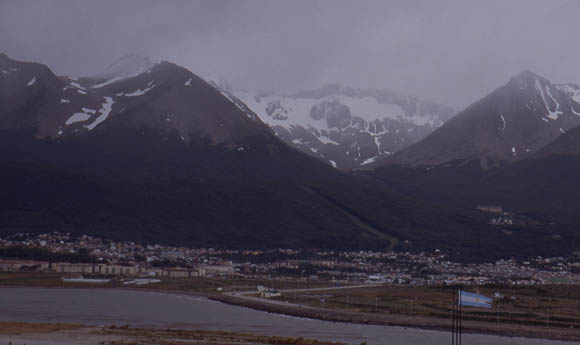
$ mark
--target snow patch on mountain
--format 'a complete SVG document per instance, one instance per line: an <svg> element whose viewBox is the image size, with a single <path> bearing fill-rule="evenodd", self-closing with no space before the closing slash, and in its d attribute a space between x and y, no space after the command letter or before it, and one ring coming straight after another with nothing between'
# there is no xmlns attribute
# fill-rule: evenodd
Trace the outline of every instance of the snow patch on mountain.
<svg viewBox="0 0 580 345"><path fill-rule="evenodd" d="M79 112L75 113L64 122L67 126L77 122L81 122L89 120L91 116L95 114L97 110L88 109L90 108L86 108L82 107L82 112Z"/></svg>
<svg viewBox="0 0 580 345"><path fill-rule="evenodd" d="M150 86L144 89L143 90L139 89L133 92L129 93L117 93L116 96L123 96L130 97L141 96L145 94L149 91L153 89L155 86L155 84L148 83L152 86Z"/></svg>
<svg viewBox="0 0 580 345"><path fill-rule="evenodd" d="M577 116L580 116L580 111L577 111L576 108L580 109L580 86L570 83L566 83L568 84L562 84L556 85L556 88L563 92L572 98L573 102L570 103L570 109L573 114Z"/></svg>
<svg viewBox="0 0 580 345"><path fill-rule="evenodd" d="M113 78L108 80L102 83L95 85L91 86L91 88L101 88L108 85L112 84L116 82L125 79L122 77L115 77Z"/></svg>
<svg viewBox="0 0 580 345"><path fill-rule="evenodd" d="M557 85L555 86L563 92L569 95L575 102L580 103L580 86L573 84L569 83L567 84L563 84Z"/></svg>
<svg viewBox="0 0 580 345"><path fill-rule="evenodd" d="M273 95L262 97L256 96L244 91L234 93L261 117L260 118L271 126L281 126L289 130L298 125L320 131L336 128L326 117L332 110L332 103L346 105L349 109L351 114L367 122L388 118L421 126L426 125L439 125L440 121L428 116L419 116L414 114L410 116L405 116L405 111L397 104L387 104L379 103L374 97L353 97L342 95L333 96L318 100ZM322 116L311 116L313 107L317 107ZM352 123L347 126L355 125Z"/></svg>
<svg viewBox="0 0 580 345"><path fill-rule="evenodd" d="M324 144L328 144L339 145L339 143L327 137L327 136L322 135L317 139L319 140Z"/></svg>
<svg viewBox="0 0 580 345"><path fill-rule="evenodd" d="M19 70L16 68L10 68L6 70L2 70L2 73L6 75L7 75L11 73L16 72Z"/></svg>
<svg viewBox="0 0 580 345"><path fill-rule="evenodd" d="M503 114L500 113L499 115L502 122L502 127L500 127L500 130L503 131L507 128L507 124L505 118L504 118Z"/></svg>
<svg viewBox="0 0 580 345"><path fill-rule="evenodd" d="M112 97L104 97L105 101L102 105L100 110L99 111L99 115L93 122L83 127L88 128L88 130L93 130L97 125L106 120L112 109L112 105L115 103Z"/></svg>
<svg viewBox="0 0 580 345"><path fill-rule="evenodd" d="M78 82L73 82L75 81L71 82L70 81L70 85L75 88L84 90L84 86L83 88Z"/></svg>
<svg viewBox="0 0 580 345"><path fill-rule="evenodd" d="M535 83L535 87L539 92L546 108L548 118L553 120L557 120L559 116L563 114L563 112L559 110L560 105L552 95L550 91L549 85L545 85L545 92L544 94L544 87L539 83L538 78L534 78ZM545 97L545 93L551 98L555 105L555 109L552 111Z"/></svg>
<svg viewBox="0 0 580 345"><path fill-rule="evenodd" d="M377 157L371 157L371 158L364 160L361 164L362 166L372 163L376 161Z"/></svg>

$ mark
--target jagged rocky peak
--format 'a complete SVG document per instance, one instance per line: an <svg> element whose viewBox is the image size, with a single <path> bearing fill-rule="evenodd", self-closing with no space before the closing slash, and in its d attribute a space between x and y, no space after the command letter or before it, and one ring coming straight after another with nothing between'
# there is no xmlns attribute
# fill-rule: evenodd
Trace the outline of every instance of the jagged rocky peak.
<svg viewBox="0 0 580 345"><path fill-rule="evenodd" d="M541 78L539 79L546 80L535 73L527 69L511 77L509 82L507 83L509 84L522 85L533 85L536 79Z"/></svg>
<svg viewBox="0 0 580 345"><path fill-rule="evenodd" d="M544 91L547 88L555 88L555 86L547 79L529 70L525 70L510 78L510 79L506 86L515 88L519 90L540 91L541 88Z"/></svg>
<svg viewBox="0 0 580 345"><path fill-rule="evenodd" d="M291 94L283 94L265 91L251 92L244 90L235 90L231 92L264 122L271 126L279 137L303 151L320 159L337 168L345 170L357 169L378 159L383 156L387 156L421 139L454 115L455 111L448 107L436 103L423 101L413 97L399 95L388 90L370 89L358 89L337 84L327 84L319 88L301 91Z"/></svg>

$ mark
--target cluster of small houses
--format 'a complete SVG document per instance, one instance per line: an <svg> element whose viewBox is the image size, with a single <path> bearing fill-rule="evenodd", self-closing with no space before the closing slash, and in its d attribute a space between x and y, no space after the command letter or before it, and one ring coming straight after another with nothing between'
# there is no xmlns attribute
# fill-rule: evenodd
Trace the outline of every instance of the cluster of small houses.
<svg viewBox="0 0 580 345"><path fill-rule="evenodd" d="M161 268L138 266L127 266L111 264L97 263L55 263L43 261L13 260L0 260L0 271L9 272L22 271L45 272L51 272L71 274L87 275L126 276L165 277L174 278L180 278L201 277L213 275L229 275L233 274L233 267L230 265L204 265L193 269L187 268Z"/></svg>
<svg viewBox="0 0 580 345"><path fill-rule="evenodd" d="M417 278L407 274L385 275L375 274L377 275L369 275L365 282L373 284L387 283L404 284L415 286L444 285L453 285L457 284L468 285L484 285L495 282L491 278L479 276L478 277L468 276L448 276L450 275L432 276L429 278Z"/></svg>

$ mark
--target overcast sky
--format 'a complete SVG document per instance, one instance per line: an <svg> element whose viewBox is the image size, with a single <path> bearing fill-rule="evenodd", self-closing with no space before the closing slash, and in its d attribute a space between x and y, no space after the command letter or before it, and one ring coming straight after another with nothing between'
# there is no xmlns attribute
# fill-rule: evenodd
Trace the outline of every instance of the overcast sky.
<svg viewBox="0 0 580 345"><path fill-rule="evenodd" d="M480 98L523 69L530 69L555 82L580 81L580 1L569 0L475 1L386 1L355 0L301 1L296 0L230 1L160 1L0 0L0 51L18 59L27 58L47 64L58 74L77 76L98 72L126 53L136 53L157 60L168 60L179 64L203 76L220 76L228 79L234 87L289 92L336 82L355 87L384 88L453 106L459 109Z"/></svg>

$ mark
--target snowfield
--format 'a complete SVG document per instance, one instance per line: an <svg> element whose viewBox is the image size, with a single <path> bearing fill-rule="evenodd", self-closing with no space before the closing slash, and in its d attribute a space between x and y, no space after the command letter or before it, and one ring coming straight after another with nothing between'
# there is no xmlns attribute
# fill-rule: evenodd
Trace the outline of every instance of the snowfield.
<svg viewBox="0 0 580 345"><path fill-rule="evenodd" d="M115 103L112 97L105 97L105 101L102 105L100 110L99 111L99 115L93 122L83 127L88 128L88 130L93 130L97 125L106 120L112 109L112 105Z"/></svg>
<svg viewBox="0 0 580 345"><path fill-rule="evenodd" d="M155 86L155 84L152 84L152 85L144 89L143 90L139 89L133 92L129 93L119 93L115 95L117 96L123 96L130 97L141 96L145 94L149 91L153 89Z"/></svg>
<svg viewBox="0 0 580 345"><path fill-rule="evenodd" d="M85 108L83 107L81 112L74 113L73 115L66 120L65 124L68 125L78 122L86 121L91 118L90 117L96 113L96 110L88 109L90 108Z"/></svg>
<svg viewBox="0 0 580 345"><path fill-rule="evenodd" d="M243 90L225 91L216 83L209 82L250 117L250 112L246 111L230 94L239 99L264 122L274 129L278 136L308 153L315 155L335 167L344 168L345 164L359 166L369 164L377 160L380 156L387 155L421 139L427 134L440 126L454 113L451 109L429 103L425 103L410 97L399 97L387 91L373 90L359 90L337 86L331 91L322 89L290 95L282 95L263 92L251 92Z"/></svg>

